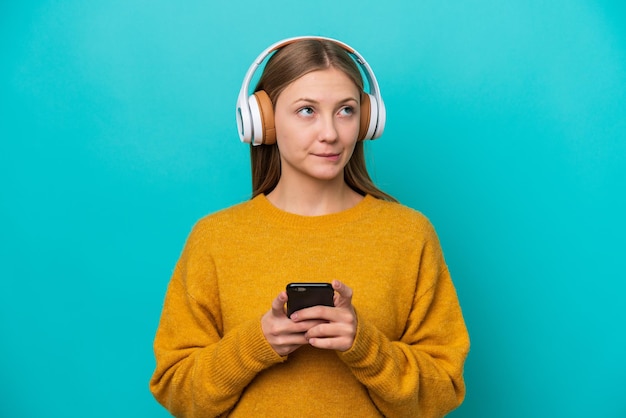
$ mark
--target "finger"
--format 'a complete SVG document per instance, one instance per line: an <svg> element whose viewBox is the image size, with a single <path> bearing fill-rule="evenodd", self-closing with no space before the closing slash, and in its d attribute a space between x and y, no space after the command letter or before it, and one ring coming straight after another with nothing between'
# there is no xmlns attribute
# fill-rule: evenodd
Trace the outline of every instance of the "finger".
<svg viewBox="0 0 626 418"><path fill-rule="evenodd" d="M272 314L275 316L286 316L284 307L287 300L287 295L285 291L283 291L279 293L279 295L273 300L272 305Z"/></svg>
<svg viewBox="0 0 626 418"><path fill-rule="evenodd" d="M295 322L310 321L316 321L319 323L325 323L333 319L333 308L328 306L320 305L310 307L301 309L295 312L291 315L290 319Z"/></svg>
<svg viewBox="0 0 626 418"><path fill-rule="evenodd" d="M331 350L335 350L343 352L349 350L353 344L353 340L346 337L322 338L315 337L313 338L309 338L308 341L309 345L317 348Z"/></svg>
<svg viewBox="0 0 626 418"><path fill-rule="evenodd" d="M346 322L338 322L332 323L324 322L316 325L307 330L305 335L307 339L312 338L333 338L340 337L344 336L352 338L355 334L354 323Z"/></svg>
<svg viewBox="0 0 626 418"><path fill-rule="evenodd" d="M333 280L332 284L333 288L336 292L334 299L334 303L335 307L346 307L351 306L351 301L353 293L352 289L339 280Z"/></svg>
<svg viewBox="0 0 626 418"><path fill-rule="evenodd" d="M341 296L345 298L351 298L353 293L352 289L348 286L342 282L338 280L333 280L332 285L333 289Z"/></svg>
<svg viewBox="0 0 626 418"><path fill-rule="evenodd" d="M304 335L309 344L317 348L326 349L332 349L342 351L348 350L354 343L355 329L347 324L323 324L312 328Z"/></svg>

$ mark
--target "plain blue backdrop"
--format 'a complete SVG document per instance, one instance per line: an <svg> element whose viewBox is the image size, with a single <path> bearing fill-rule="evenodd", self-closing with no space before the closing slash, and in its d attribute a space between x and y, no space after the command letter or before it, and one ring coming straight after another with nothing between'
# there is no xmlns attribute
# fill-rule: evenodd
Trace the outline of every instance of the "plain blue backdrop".
<svg viewBox="0 0 626 418"><path fill-rule="evenodd" d="M407 205L426 213L438 230L470 331L472 347L466 366L467 399L453 417L625 417L626 317L624 310L626 243L626 11L622 1L533 0L298 2L119 1L3 1L0 9L0 417L168 417L147 390L154 362L151 346L167 283L191 226L199 217L250 197L248 148L237 141L234 104L245 70L261 50L279 39L309 33L342 39L363 54L376 72L389 113L384 137L367 145L371 172L379 185Z"/></svg>

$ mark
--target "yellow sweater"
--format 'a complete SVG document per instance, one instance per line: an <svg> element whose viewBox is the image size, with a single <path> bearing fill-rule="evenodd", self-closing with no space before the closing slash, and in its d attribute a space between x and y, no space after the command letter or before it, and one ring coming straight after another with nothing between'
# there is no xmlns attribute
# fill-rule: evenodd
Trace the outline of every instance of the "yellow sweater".
<svg viewBox="0 0 626 418"><path fill-rule="evenodd" d="M457 298L435 231L423 215L407 207L366 196L357 206L336 214L308 217L286 213L274 207L264 195L203 218L193 228L169 284L154 344L157 365L149 386L157 400L176 416L195 417L229 416L236 417L440 417L459 405L465 396L463 365L469 349L469 339ZM353 302L358 318L358 327L353 347L344 353L304 346L284 358L279 356L266 341L261 330L260 317L271 308L271 302L289 282L341 280L354 290Z"/></svg>

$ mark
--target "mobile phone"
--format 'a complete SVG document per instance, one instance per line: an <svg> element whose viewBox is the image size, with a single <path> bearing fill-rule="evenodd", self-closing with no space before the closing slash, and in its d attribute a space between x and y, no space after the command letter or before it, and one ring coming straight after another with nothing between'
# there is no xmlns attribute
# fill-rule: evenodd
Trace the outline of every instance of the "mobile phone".
<svg viewBox="0 0 626 418"><path fill-rule="evenodd" d="M287 316L290 317L293 312L309 307L320 305L330 306L334 306L333 300L334 296L334 291L330 283L289 283L286 288L287 296L288 294L287 309Z"/></svg>

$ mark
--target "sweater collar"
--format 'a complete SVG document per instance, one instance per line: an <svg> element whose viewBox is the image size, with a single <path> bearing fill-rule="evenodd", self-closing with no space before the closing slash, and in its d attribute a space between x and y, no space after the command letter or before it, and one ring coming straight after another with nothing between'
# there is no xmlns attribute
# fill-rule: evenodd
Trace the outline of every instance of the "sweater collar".
<svg viewBox="0 0 626 418"><path fill-rule="evenodd" d="M356 205L351 208L331 214L315 216L307 216L295 214L281 210L272 204L263 193L255 197L251 202L255 211L259 217L269 222L286 226L313 228L325 228L356 221L361 218L367 213L376 205L377 199L368 194Z"/></svg>

